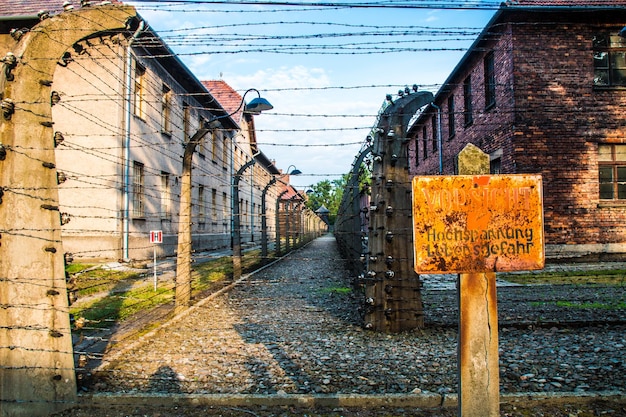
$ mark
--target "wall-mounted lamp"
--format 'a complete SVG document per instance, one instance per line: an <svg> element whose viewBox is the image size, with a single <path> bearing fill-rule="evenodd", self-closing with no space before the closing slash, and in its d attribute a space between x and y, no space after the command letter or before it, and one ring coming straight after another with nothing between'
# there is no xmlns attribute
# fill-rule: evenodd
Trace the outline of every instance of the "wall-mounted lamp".
<svg viewBox="0 0 626 417"><path fill-rule="evenodd" d="M296 165L290 165L286 170L288 175L299 175L303 173L294 166ZM290 170L293 166L293 170L291 172Z"/></svg>
<svg viewBox="0 0 626 417"><path fill-rule="evenodd" d="M255 89L250 89L245 92L254 91L258 94L258 97L253 99L245 106L244 111L251 114L257 115L264 111L273 109L273 107L268 100L260 96L260 93Z"/></svg>

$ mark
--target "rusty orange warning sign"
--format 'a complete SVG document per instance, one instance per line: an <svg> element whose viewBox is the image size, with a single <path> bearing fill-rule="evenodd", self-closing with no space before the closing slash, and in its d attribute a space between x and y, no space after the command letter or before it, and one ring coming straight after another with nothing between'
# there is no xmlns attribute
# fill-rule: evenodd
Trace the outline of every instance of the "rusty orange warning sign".
<svg viewBox="0 0 626 417"><path fill-rule="evenodd" d="M540 175L517 175L492 175L422 176L413 178L413 228L415 259L415 272L420 273L461 273L499 271L533 270L543 268L545 261L543 222L542 183Z"/></svg>

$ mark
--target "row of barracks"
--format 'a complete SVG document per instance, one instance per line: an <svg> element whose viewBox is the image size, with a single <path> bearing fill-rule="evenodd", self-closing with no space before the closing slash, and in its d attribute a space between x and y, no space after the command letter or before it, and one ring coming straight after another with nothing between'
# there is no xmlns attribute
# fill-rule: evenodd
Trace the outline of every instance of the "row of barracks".
<svg viewBox="0 0 626 417"><path fill-rule="evenodd" d="M270 241L276 237L276 224L282 225L281 236L288 239L308 233L322 226L315 215L304 208L304 195L289 185L289 178L257 146L253 114L241 110L256 93L240 94L222 80L200 81L141 17L133 15L123 31L98 33L67 47L67 51L55 69L51 101L55 142L56 167L59 178L59 197L64 251L71 253L74 260L138 260L151 258L153 247L149 240L150 230L163 231L163 244L158 246L159 256L173 255L176 251L184 151L187 143L208 121L213 121L212 129L197 146L192 160L192 232L194 249L198 251L231 247L234 205L238 205L241 240L243 244L260 242L263 226ZM64 13L80 14L83 8L100 10L105 15L114 7L128 7L116 2L63 2L59 0L5 0L0 5L0 51L6 55L3 61L8 63L11 53L26 32L39 30L40 21L56 18ZM241 172L238 185L238 202L233 200L233 177L254 158L254 163ZM13 98L17 103L15 113L19 112L19 98ZM7 85L20 80L6 80ZM4 74L11 78L9 67ZM285 217L293 219L289 222L280 219ZM263 86L249 86L262 90Z"/></svg>

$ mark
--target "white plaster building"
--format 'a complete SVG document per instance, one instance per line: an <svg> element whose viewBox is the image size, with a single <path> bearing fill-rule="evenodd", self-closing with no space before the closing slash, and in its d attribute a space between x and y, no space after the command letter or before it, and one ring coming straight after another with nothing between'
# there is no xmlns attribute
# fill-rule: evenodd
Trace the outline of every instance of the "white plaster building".
<svg viewBox="0 0 626 417"><path fill-rule="evenodd" d="M232 220L232 175L257 152L253 116L239 112L231 115L168 47L146 22L134 18L122 33L108 33L70 45L65 59L57 66L53 81L52 111L56 138L56 168L59 173L59 194L64 251L72 253L75 260L140 260L152 257L153 245L149 240L150 230L163 230L163 243L158 246L159 255L172 255L176 252L182 159L186 143L205 124L211 122L213 129L196 148L192 166L192 238L195 251L230 247ZM242 182L240 206L243 241L252 240L260 233L261 190L278 171L263 155L264 164L255 164ZM73 11L63 11L62 2L7 0L0 8L0 44L9 50L16 41L10 34L13 28L34 28L39 21L38 11L48 6L50 13L80 13L78 4ZM101 6L103 13L112 6Z"/></svg>

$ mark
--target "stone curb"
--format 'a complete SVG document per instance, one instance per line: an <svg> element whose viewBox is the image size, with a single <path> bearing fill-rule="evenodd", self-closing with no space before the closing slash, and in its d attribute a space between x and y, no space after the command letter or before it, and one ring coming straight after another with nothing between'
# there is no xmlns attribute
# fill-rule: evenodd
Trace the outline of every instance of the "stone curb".
<svg viewBox="0 0 626 417"><path fill-rule="evenodd" d="M100 394L80 394L78 400L78 406L104 407L125 405L162 407L233 406L294 406L310 408L319 407L346 407L365 408L388 407L413 407L421 409L452 408L458 406L458 398L457 394L442 395L433 393L364 395L356 394L314 395L294 395L218 394L117 394L104 393ZM608 400L626 404L626 392L616 391L573 393L520 393L502 394L500 398L501 404L514 404L526 406L553 404L582 404L599 400Z"/></svg>

